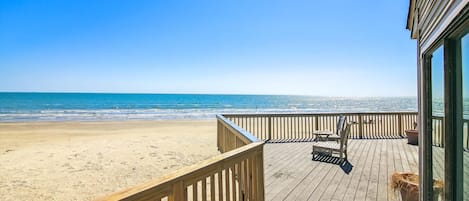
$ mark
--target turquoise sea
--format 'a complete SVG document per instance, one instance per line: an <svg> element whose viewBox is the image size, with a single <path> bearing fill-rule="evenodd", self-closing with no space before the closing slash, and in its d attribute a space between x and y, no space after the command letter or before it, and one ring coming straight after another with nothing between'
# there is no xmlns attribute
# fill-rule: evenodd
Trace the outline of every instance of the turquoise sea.
<svg viewBox="0 0 469 201"><path fill-rule="evenodd" d="M34 121L96 121L119 120L151 120L174 119L214 119L216 114L223 113L313 113L336 112L370 112L393 111L417 111L417 104L416 97L380 97L358 98L336 97L296 96L270 95L221 95L199 94L122 94L100 93L0 93L0 122Z"/></svg>

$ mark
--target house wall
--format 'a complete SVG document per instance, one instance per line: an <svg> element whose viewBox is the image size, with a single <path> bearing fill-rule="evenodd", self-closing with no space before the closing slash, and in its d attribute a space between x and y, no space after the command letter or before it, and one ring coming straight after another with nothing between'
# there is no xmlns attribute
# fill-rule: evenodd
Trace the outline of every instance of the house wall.
<svg viewBox="0 0 469 201"><path fill-rule="evenodd" d="M467 4L469 0L416 0L412 9L413 13L411 30L413 38L418 39L419 47L421 53L425 52L437 40L452 21L463 9Z"/></svg>
<svg viewBox="0 0 469 201"><path fill-rule="evenodd" d="M430 133L426 130L431 127L431 120L425 119L427 112L430 112L428 105L428 99L425 94L429 84L424 80L428 80L424 67L425 66L424 54L428 52L434 48L448 29L450 25L463 10L467 9L469 0L410 0L407 28L411 31L411 38L416 39L417 43L418 71L418 76L419 128L421 133ZM432 177L430 171L425 171L433 168L426 161L432 161L431 143L430 139L425 139L425 135L419 135L419 169L421 189L420 192L420 200L432 200L430 193L432 186Z"/></svg>

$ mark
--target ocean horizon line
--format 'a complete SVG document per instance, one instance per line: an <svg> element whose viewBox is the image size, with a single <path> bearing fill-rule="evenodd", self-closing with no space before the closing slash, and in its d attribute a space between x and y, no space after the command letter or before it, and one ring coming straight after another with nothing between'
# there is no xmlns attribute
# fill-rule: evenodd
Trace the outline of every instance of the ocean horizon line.
<svg viewBox="0 0 469 201"><path fill-rule="evenodd" d="M250 93L206 93L186 92L188 93L182 92L106 92L99 92L77 91L0 91L0 94L14 93L25 94L31 93L32 94L110 94L110 95L114 94L119 95L119 94L140 95L213 95L218 96L216 95L237 96L299 96L312 97L335 98L417 98L417 95L392 95L386 96L388 95L382 96L371 95L363 96L351 96L329 95L322 95L288 94L266 94L258 93L260 94Z"/></svg>

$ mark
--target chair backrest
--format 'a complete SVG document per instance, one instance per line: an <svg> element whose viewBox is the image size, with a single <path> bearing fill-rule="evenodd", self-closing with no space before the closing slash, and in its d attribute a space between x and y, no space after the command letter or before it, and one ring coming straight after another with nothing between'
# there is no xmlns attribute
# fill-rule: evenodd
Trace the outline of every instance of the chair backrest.
<svg viewBox="0 0 469 201"><path fill-rule="evenodd" d="M351 131L351 125L353 125L349 122L345 122L345 126L340 135L340 149L342 150L347 149L348 141L349 136Z"/></svg>
<svg viewBox="0 0 469 201"><path fill-rule="evenodd" d="M339 117L336 127L336 134L340 135L340 134L343 130L344 126L346 122L346 117L344 116L339 116Z"/></svg>

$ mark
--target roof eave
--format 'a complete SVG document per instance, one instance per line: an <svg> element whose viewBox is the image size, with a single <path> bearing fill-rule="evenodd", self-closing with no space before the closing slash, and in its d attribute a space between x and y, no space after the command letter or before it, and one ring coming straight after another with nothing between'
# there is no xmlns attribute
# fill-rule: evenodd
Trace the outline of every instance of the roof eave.
<svg viewBox="0 0 469 201"><path fill-rule="evenodd" d="M417 38L416 33L414 29L414 22L415 10L416 0L409 0L408 14L407 16L406 29L408 29L411 33L411 37L412 39L416 39Z"/></svg>

